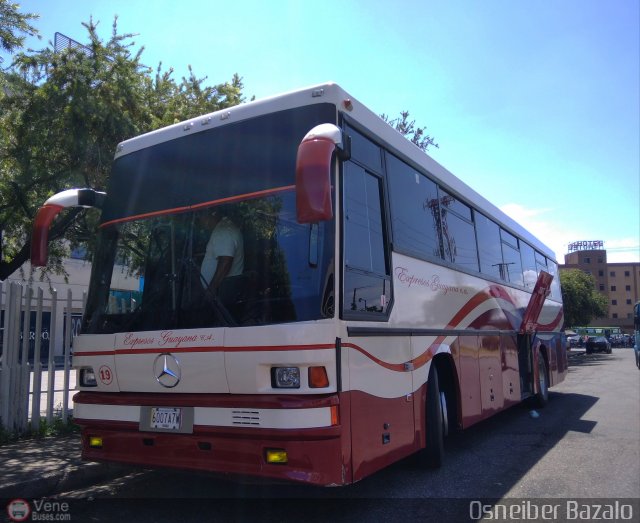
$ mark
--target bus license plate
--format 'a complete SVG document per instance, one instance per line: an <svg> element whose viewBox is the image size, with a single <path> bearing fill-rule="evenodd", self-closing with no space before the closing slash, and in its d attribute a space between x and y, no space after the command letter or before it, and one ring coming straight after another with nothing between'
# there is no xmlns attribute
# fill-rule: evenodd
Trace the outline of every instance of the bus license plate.
<svg viewBox="0 0 640 523"><path fill-rule="evenodd" d="M153 429L173 430L178 431L182 425L182 408L155 407L151 407L150 428Z"/></svg>

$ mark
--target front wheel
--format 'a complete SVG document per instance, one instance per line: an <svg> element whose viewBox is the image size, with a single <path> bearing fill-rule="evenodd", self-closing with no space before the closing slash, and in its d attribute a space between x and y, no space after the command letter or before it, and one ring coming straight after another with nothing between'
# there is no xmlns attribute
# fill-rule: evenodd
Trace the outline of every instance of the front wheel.
<svg viewBox="0 0 640 523"><path fill-rule="evenodd" d="M426 447L423 452L424 461L425 465L431 468L437 468L442 465L444 458L444 438L447 425L444 416L448 416L446 402L446 395L441 392L438 377L438 373L436 367L432 364L430 371L427 385L426 426Z"/></svg>

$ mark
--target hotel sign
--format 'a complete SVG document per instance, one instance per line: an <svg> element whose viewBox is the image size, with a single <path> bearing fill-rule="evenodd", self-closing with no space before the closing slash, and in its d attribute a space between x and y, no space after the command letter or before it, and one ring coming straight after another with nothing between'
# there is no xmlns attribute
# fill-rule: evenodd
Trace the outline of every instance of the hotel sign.
<svg viewBox="0 0 640 523"><path fill-rule="evenodd" d="M600 240L590 240L588 241L577 241L569 244L568 248L569 252L579 251L586 250L596 250L604 248L604 241Z"/></svg>

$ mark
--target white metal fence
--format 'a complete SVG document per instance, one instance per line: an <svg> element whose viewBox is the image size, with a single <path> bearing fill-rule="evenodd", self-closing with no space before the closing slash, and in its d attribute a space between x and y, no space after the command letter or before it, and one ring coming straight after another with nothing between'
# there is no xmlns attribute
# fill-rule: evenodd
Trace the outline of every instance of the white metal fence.
<svg viewBox="0 0 640 523"><path fill-rule="evenodd" d="M66 299L59 297L54 289L48 291L49 296L45 298L43 289L14 282L0 282L0 296L4 295L0 309L0 344L0 427L11 432L23 433L30 428L37 431L43 418L50 424L56 418L68 419L71 415L70 404L72 374L70 367L70 359L73 334L72 318L80 316L74 310L71 289L67 293ZM57 326L58 314L61 309L64 315L62 333ZM43 329L43 314L47 314L49 319L48 329ZM62 336L62 354L55 353Z"/></svg>

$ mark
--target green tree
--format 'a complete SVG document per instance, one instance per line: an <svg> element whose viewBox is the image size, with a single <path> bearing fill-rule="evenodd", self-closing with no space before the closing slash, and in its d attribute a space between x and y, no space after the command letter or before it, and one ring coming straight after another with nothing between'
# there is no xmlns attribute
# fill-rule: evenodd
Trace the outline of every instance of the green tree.
<svg viewBox="0 0 640 523"><path fill-rule="evenodd" d="M436 143L434 138L426 133L426 127L417 127L415 120L411 119L409 111L401 111L399 117L392 119L388 115L384 114L380 115L382 119L390 125L418 147L425 152L427 152L430 146L437 148L439 148L439 144Z"/></svg>
<svg viewBox="0 0 640 523"><path fill-rule="evenodd" d="M0 212L0 224L3 234L0 280L5 279L28 259L30 251L30 229L39 206L52 194L71 187L89 187L104 191L117 144L126 139L187 118L235 105L243 101L241 78L236 74L230 82L212 86L205 85L206 78L199 78L192 72L178 84L173 78L171 69L163 73L160 64L154 77L149 68L141 63L142 48L132 53L134 34L118 34L116 17L109 40L103 41L98 35L96 22L83 23L89 36L85 47L68 49L58 54L49 48L36 52L18 54L11 67L0 75ZM97 214L71 209L55 220L51 232L50 269L60 271L65 245L92 241Z"/></svg>
<svg viewBox="0 0 640 523"><path fill-rule="evenodd" d="M607 314L608 305L606 297L598 292L595 287L596 282L593 276L578 269L569 269L560 271L560 278L564 310L565 326L571 327L585 325L589 325L592 319L603 317Z"/></svg>
<svg viewBox="0 0 640 523"><path fill-rule="evenodd" d="M30 21L39 18L39 14L27 13L23 14L19 13L19 4L15 3L11 3L7 0L0 0L0 48L7 52L11 53L22 48L26 36L38 36L38 31L31 25ZM4 60L0 57L0 64Z"/></svg>

